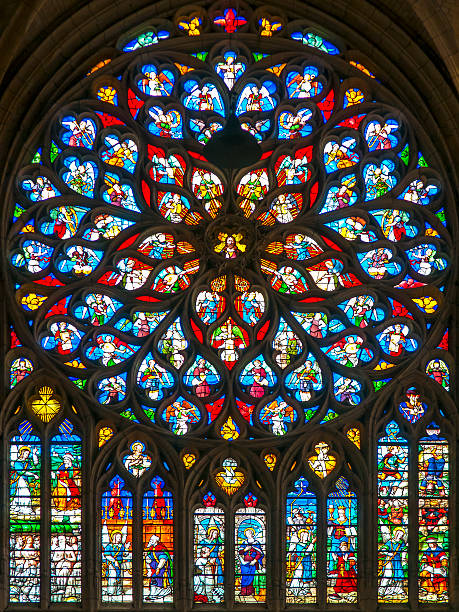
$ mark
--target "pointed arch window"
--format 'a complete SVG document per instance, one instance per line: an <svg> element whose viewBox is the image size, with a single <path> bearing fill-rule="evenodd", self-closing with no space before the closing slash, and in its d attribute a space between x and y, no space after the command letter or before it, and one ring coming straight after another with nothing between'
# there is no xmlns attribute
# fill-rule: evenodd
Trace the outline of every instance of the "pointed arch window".
<svg viewBox="0 0 459 612"><path fill-rule="evenodd" d="M174 507L173 496L163 477L152 471L157 462L156 449L152 449L142 441L136 438L126 447L126 442L119 438L119 443L122 447L114 463L110 463L107 468L110 477L101 494L101 568L100 572L102 589L101 600L106 603L129 603L140 600L146 603L167 604L174 602Z"/></svg>
<svg viewBox="0 0 459 612"><path fill-rule="evenodd" d="M17 434L10 438L9 460L10 484L9 519L10 547L10 602L15 603L39 603L48 585L42 581L42 574L49 575L49 591L51 602L81 602L82 505L82 454L81 437L75 433L73 423L66 417L58 426L56 435L48 434L44 439L37 434L30 421L24 420L17 425ZM43 568L44 559L48 559L49 567ZM49 522L42 519L49 516Z"/></svg>

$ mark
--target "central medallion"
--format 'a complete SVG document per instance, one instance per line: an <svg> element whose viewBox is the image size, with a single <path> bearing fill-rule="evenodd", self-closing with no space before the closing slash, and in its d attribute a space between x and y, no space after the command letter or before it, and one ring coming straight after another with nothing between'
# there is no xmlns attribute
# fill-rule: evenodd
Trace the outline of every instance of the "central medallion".
<svg viewBox="0 0 459 612"><path fill-rule="evenodd" d="M212 258L219 260L223 259L230 260L245 259L250 252L254 243L253 229L250 223L238 216L227 215L224 219L220 219L209 226L207 230L205 238L208 251Z"/></svg>
<svg viewBox="0 0 459 612"><path fill-rule="evenodd" d="M246 251L247 245L243 243L244 237L242 233L230 234L221 231L218 235L219 243L214 246L214 251L226 259L235 259Z"/></svg>

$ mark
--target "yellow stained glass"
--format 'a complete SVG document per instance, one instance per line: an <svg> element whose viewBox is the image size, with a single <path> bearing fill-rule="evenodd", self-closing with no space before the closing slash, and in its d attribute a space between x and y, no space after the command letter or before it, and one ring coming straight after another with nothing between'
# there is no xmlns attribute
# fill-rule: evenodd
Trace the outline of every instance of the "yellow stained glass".
<svg viewBox="0 0 459 612"><path fill-rule="evenodd" d="M345 96L347 103L348 106L363 103L365 100L363 92L359 89L355 88L351 88L345 92Z"/></svg>
<svg viewBox="0 0 459 612"><path fill-rule="evenodd" d="M61 408L61 404L54 396L54 391L51 387L43 386L38 391L38 398L31 401L31 410L44 422L49 422L57 415Z"/></svg>
<svg viewBox="0 0 459 612"><path fill-rule="evenodd" d="M356 428L351 428L347 430L346 435L350 441L354 444L360 449L360 432L359 428L355 427Z"/></svg>
<svg viewBox="0 0 459 612"><path fill-rule="evenodd" d="M309 457L308 462L309 466L314 473L322 479L329 475L336 466L336 458L332 455L329 454L329 445L324 442L320 442L314 446L315 454Z"/></svg>
<svg viewBox="0 0 459 612"><path fill-rule="evenodd" d="M236 440L239 436L239 429L230 415L227 420L223 425L220 432L223 439L228 440Z"/></svg>
<svg viewBox="0 0 459 612"><path fill-rule="evenodd" d="M375 78L375 75L370 72L367 68L360 63L359 63L352 60L348 62L353 66L355 67L362 72L368 76L372 78Z"/></svg>
<svg viewBox="0 0 459 612"><path fill-rule="evenodd" d="M286 63L282 63L271 67L266 69L270 72L271 72L277 76L280 76L280 74L285 66L286 66Z"/></svg>
<svg viewBox="0 0 459 612"><path fill-rule="evenodd" d="M250 287L250 283L244 278L240 276L236 275L234 277L234 283L236 290L241 292L248 291Z"/></svg>
<svg viewBox="0 0 459 612"><path fill-rule="evenodd" d="M260 35L267 37L272 37L274 33L282 29L282 24L279 22L272 22L268 19L263 17L260 21Z"/></svg>
<svg viewBox="0 0 459 612"><path fill-rule="evenodd" d="M197 459L196 454L195 454L191 452L187 452L183 454L182 459L184 466L187 470L191 469L195 463Z"/></svg>
<svg viewBox="0 0 459 612"><path fill-rule="evenodd" d="M31 311L36 310L47 300L47 296L40 295L33 293L27 293L21 300L21 304Z"/></svg>
<svg viewBox="0 0 459 612"><path fill-rule="evenodd" d="M201 28L200 28L202 20L198 17L193 17L192 19L179 21L178 25L180 29L184 30L189 36L197 36L201 34Z"/></svg>
<svg viewBox="0 0 459 612"><path fill-rule="evenodd" d="M113 429L111 427L105 426L99 430L98 438L98 442L99 448L101 447L113 437L114 433Z"/></svg>
<svg viewBox="0 0 459 612"><path fill-rule="evenodd" d="M117 92L115 88L111 86L107 85L107 86L100 87L97 93L97 98L102 101L112 104L115 104L115 97L117 94Z"/></svg>
<svg viewBox="0 0 459 612"><path fill-rule="evenodd" d="M211 281L211 290L217 292L222 291L226 289L226 276L219 276Z"/></svg>
<svg viewBox="0 0 459 612"><path fill-rule="evenodd" d="M272 453L266 453L263 457L265 464L270 471L273 471L276 465L277 461L277 456Z"/></svg>
<svg viewBox="0 0 459 612"><path fill-rule="evenodd" d="M426 296L421 298L412 298L415 303L420 307L420 309L429 314L434 313L438 307L438 303L432 296Z"/></svg>
<svg viewBox="0 0 459 612"><path fill-rule="evenodd" d="M178 69L180 71L181 75L185 75L185 74L194 70L194 68L189 66L178 63L174 63L174 64Z"/></svg>
<svg viewBox="0 0 459 612"><path fill-rule="evenodd" d="M238 468L238 464L236 460L232 458L227 458L222 463L223 469L218 472L215 477L215 480L218 486L226 493L230 496L232 495L241 487L245 480L244 475Z"/></svg>

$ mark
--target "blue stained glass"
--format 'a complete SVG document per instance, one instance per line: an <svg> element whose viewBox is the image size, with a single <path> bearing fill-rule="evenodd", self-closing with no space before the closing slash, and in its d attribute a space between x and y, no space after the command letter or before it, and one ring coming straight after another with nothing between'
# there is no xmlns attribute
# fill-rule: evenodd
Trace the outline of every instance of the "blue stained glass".
<svg viewBox="0 0 459 612"><path fill-rule="evenodd" d="M313 397L314 393L319 391L323 388L322 373L321 369L313 354L309 353L306 358L304 364L299 366L288 374L285 381L285 385L293 394L296 399L302 402L307 402Z"/></svg>
<svg viewBox="0 0 459 612"><path fill-rule="evenodd" d="M254 111L262 112L272 110L277 106L276 100L273 96L277 89L276 85L271 81L266 80L260 85L256 83L252 82L247 83L240 94L237 101L236 108L236 115L240 115L247 112Z"/></svg>
<svg viewBox="0 0 459 612"><path fill-rule="evenodd" d="M156 401L161 399L168 394L167 390L173 387L175 384L174 378L170 372L158 364L150 351L144 359L139 367L137 377L137 383L150 400Z"/></svg>
<svg viewBox="0 0 459 612"><path fill-rule="evenodd" d="M323 85L319 78L319 70L314 66L306 66L302 73L297 71L292 71L287 74L286 81L286 85L289 98L309 98L314 97L321 93L323 89Z"/></svg>
<svg viewBox="0 0 459 612"><path fill-rule="evenodd" d="M216 86L212 83L208 81L203 81L201 84L194 80L187 80L183 86L188 95L184 95L183 100L184 106L193 111L213 111L225 117L225 111L223 99Z"/></svg>
<svg viewBox="0 0 459 612"><path fill-rule="evenodd" d="M317 49L326 53L330 55L340 55L340 50L334 45L332 43L316 33L310 31L306 32L301 32L297 31L291 33L291 38L300 42L306 45Z"/></svg>
<svg viewBox="0 0 459 612"><path fill-rule="evenodd" d="M378 164L374 163L365 165L363 169L363 175L366 191L365 200L367 201L382 197L397 185L398 179L395 173L395 163L391 160L387 159Z"/></svg>
<svg viewBox="0 0 459 612"><path fill-rule="evenodd" d="M137 82L138 88L145 94L151 96L170 96L174 87L175 79L174 75L168 68L160 72L154 64L147 64L142 66L141 71L144 77Z"/></svg>
<svg viewBox="0 0 459 612"><path fill-rule="evenodd" d="M284 111L279 114L278 123L278 139L293 139L306 137L312 132L313 126L309 123L308 123L312 116L312 112L309 108L299 109L296 113L288 111Z"/></svg>
<svg viewBox="0 0 459 612"><path fill-rule="evenodd" d="M286 503L286 604L306 604L315 602L317 585L316 581L317 571L317 561L316 557L317 545L317 500L315 494L310 490L308 481L301 476L293 485L294 489L287 494Z"/></svg>
<svg viewBox="0 0 459 612"><path fill-rule="evenodd" d="M130 41L125 44L122 49L124 53L131 52L146 47L156 44L162 40L169 38L170 34L168 31L164 30L155 31L153 30L148 30L140 34Z"/></svg>
<svg viewBox="0 0 459 612"><path fill-rule="evenodd" d="M62 178L64 181L71 189L84 196L90 198L94 198L94 192L95 182L98 176L99 172L97 165L93 162L87 161L80 161L76 156L64 157L63 164L69 170L62 173Z"/></svg>
<svg viewBox="0 0 459 612"><path fill-rule="evenodd" d="M50 209L47 216L50 220L43 221L40 225L40 230L43 234L57 237L62 240L66 239L73 236L77 233L81 221L85 215L91 209L83 207L66 205L66 206L57 207Z"/></svg>
<svg viewBox="0 0 459 612"><path fill-rule="evenodd" d="M92 149L96 135L97 128L95 123L91 118L86 117L79 119L73 115L69 115L64 117L61 121L64 130L61 136L62 141L68 146L83 147L88 149Z"/></svg>
<svg viewBox="0 0 459 612"><path fill-rule="evenodd" d="M37 176L35 180L29 179L22 181L21 186L28 198L34 202L41 201L62 195L59 191L50 181L46 176Z"/></svg>
<svg viewBox="0 0 459 612"><path fill-rule="evenodd" d="M166 110L158 106L153 106L149 108L148 112L153 121L147 123L147 127L152 134L163 138L182 139L183 137L182 125L183 125L182 117L179 111L175 109L170 109Z"/></svg>

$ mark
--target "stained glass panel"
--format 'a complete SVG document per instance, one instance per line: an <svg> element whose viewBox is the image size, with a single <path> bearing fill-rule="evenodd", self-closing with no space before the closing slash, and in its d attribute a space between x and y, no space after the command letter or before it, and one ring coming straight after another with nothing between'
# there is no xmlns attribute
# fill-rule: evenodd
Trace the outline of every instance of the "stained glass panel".
<svg viewBox="0 0 459 612"><path fill-rule="evenodd" d="M405 603L408 599L408 471L409 467L408 458L408 442L400 433L399 426L392 420L386 427L384 435L379 439L377 460L378 464L378 598L381 603Z"/></svg>
<svg viewBox="0 0 459 612"><path fill-rule="evenodd" d="M341 477L336 482L334 490L328 495L327 504L328 508L327 523L327 598L329 602L338 603L356 603L358 599L358 568L357 563L358 547L357 536L358 514L358 506L356 494L350 490L349 484L345 478Z"/></svg>
<svg viewBox="0 0 459 612"><path fill-rule="evenodd" d="M193 575L194 603L222 603L224 599L224 554L225 546L224 541L225 519L224 512L214 505L209 505L196 509L194 513L194 568ZM211 494L207 498L207 504L215 504L215 497Z"/></svg>
<svg viewBox="0 0 459 612"><path fill-rule="evenodd" d="M235 601L241 603L261 603L266 601L266 519L264 511L255 507L257 501L253 494L248 494L246 507L235 511L235 557L236 561L235 568Z"/></svg>
<svg viewBox="0 0 459 612"><path fill-rule="evenodd" d="M101 549L102 601L108 603L127 603L132 601L132 513L133 509L132 494L126 487L122 478L117 475L110 481L108 489L102 494L101 517Z"/></svg>
<svg viewBox="0 0 459 612"><path fill-rule="evenodd" d="M27 377L37 381L44 362L68 378L93 419L100 455L116 447L115 436L126 426L152 432L148 445L140 432L130 435L116 462L124 479L109 464L100 504L98 584L102 605L172 604L174 593L174 503L165 482L155 471L154 437L177 452L177 463L161 455L160 468L195 479L210 445L253 444L265 479L275 479L285 467L281 443L287 447L311 427L346 435L342 447L321 433L306 442L313 486L300 476L286 497L286 604L358 604L358 528L360 510L353 486L337 471L351 469L342 449L355 458L372 444L366 422L379 399L386 401L408 367L415 378L393 394L394 417L377 442L377 498L378 596L380 605L448 602L449 540L449 447L434 422L420 438L413 435L433 406L435 392L446 397L454 379L447 334L440 338L435 321L446 320L453 266L449 190L431 146L419 137L403 113L344 41L298 19L294 24L262 7L219 5L181 8L171 21L159 19L126 33L92 69L46 121L40 142L30 144L21 167L15 170L6 240L10 282L5 285L19 335L12 329L7 365L12 398L25 391L30 419L49 433L38 436L26 420L10 440L10 602L15 603L75 603L81 600L82 497L83 441L60 415L67 403L43 382L28 396ZM193 599L196 604L270 603L266 582L268 513L258 508L251 492L239 508L237 493L263 479L234 453L221 453L212 464L210 482L222 499L220 508L210 491L193 514ZM234 117L261 147L260 161L234 172L211 163L204 146L229 126ZM417 476L418 523L408 518L408 471L413 484ZM417 545L409 559L411 575L418 566L417 587L408 583L408 527ZM418 465L408 465L408 455L416 450L399 431L406 427L418 452ZM270 54L260 51L255 33L269 42ZM181 42L176 47L167 41L173 31ZM228 34L242 37L228 47ZM188 38L197 43L187 56ZM49 581L40 589L40 573Z"/></svg>
<svg viewBox="0 0 459 612"><path fill-rule="evenodd" d="M286 512L287 528L286 542L287 546L286 557L286 604L304 604L315 603L317 590L317 561L316 557L317 545L317 500L315 494L310 490L308 481L301 477L294 484L294 489L287 496Z"/></svg>
<svg viewBox="0 0 459 612"><path fill-rule="evenodd" d="M173 502L171 493L165 489L165 482L157 476L151 480L151 489L144 494L142 511L143 523L143 547L144 551L143 568L143 596L145 602L168 603L173 602L174 572L173 564L174 552Z"/></svg>
<svg viewBox="0 0 459 612"><path fill-rule="evenodd" d="M10 489L9 506L10 528L10 561L9 601L17 603L38 603L40 599L40 574L41 562L40 558L41 510L41 443L40 438L34 433L31 423L23 420L18 427L19 433L11 438L10 445Z"/></svg>
<svg viewBox="0 0 459 612"><path fill-rule="evenodd" d="M448 601L449 540L449 461L447 440L441 436L440 429L436 423L432 423L427 427L426 436L420 439L418 450L419 494L419 601L426 603L444 603Z"/></svg>
<svg viewBox="0 0 459 612"><path fill-rule="evenodd" d="M73 432L73 425L66 418L59 427L59 433L51 439L50 450L51 486L51 600L57 602L76 602L81 600L81 548L82 544L81 535L82 509L81 489L82 481L82 455L81 438Z"/></svg>

